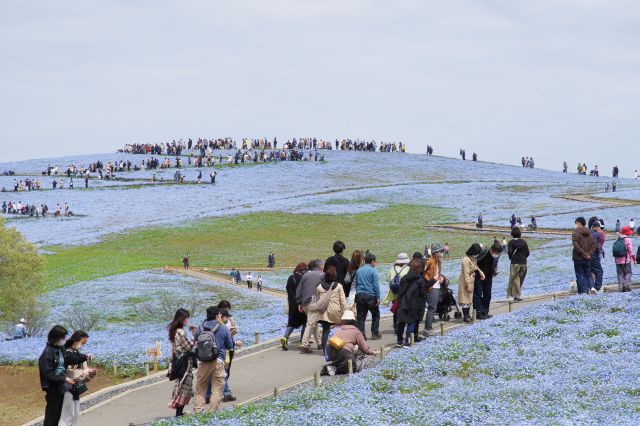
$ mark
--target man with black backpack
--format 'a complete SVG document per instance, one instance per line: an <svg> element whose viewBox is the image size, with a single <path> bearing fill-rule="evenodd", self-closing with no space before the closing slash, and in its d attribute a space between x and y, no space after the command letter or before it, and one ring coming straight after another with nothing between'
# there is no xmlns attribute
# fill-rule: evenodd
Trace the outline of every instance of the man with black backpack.
<svg viewBox="0 0 640 426"><path fill-rule="evenodd" d="M207 318L195 333L195 351L198 362L195 405L194 409L197 414L204 411L206 392L210 380L212 384L212 396L208 411L217 411L222 398L226 374L225 367L226 350L233 350L233 342L228 328L223 325L221 310L216 307L208 307L207 312Z"/></svg>

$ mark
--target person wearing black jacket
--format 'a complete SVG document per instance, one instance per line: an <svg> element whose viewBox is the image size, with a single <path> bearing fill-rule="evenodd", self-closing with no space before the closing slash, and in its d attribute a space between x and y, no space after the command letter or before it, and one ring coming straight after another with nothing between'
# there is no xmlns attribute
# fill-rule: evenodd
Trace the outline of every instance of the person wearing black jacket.
<svg viewBox="0 0 640 426"><path fill-rule="evenodd" d="M480 273L476 271L473 298L473 304L477 314L477 320L487 319L492 317L489 313L491 299L492 283L493 278L497 273L498 261L502 251L502 247L499 241L495 240L490 249L484 248L478 258L477 264L479 269L484 273L485 280L480 279Z"/></svg>
<svg viewBox="0 0 640 426"><path fill-rule="evenodd" d="M41 387L45 394L46 405L43 426L57 426L60 420L65 391L66 389L74 384L73 380L65 376L66 366L73 365L85 362L87 359L87 355L68 356L65 360L65 351L64 346L67 334L67 330L62 325L56 325L49 331L47 343L38 361L41 385Z"/></svg>
<svg viewBox="0 0 640 426"><path fill-rule="evenodd" d="M345 293L345 297L349 297L351 287L351 283L347 284L345 282L345 278L349 265L349 260L344 257L343 253L346 247L342 241L336 241L333 245L334 256L327 258L324 267L324 272L327 272L328 267L333 266L336 270L337 277L336 282L342 284Z"/></svg>
<svg viewBox="0 0 640 426"><path fill-rule="evenodd" d="M396 331L397 339L397 347L410 346L409 337L415 330L416 324L424 318L425 313L427 284L423 278L423 274L425 267L425 262L421 259L414 259L409 263L410 270L402 277L396 298L398 302L396 313L398 322ZM404 335L406 326L406 335L403 340Z"/></svg>
<svg viewBox="0 0 640 426"><path fill-rule="evenodd" d="M530 253L528 246L525 240L521 239L521 231L519 227L514 227L511 232L513 239L508 242L507 249L508 256L511 261L509 281L507 292L507 297L513 297L513 300L517 302L522 301L521 297L521 288L527 273L527 259Z"/></svg>

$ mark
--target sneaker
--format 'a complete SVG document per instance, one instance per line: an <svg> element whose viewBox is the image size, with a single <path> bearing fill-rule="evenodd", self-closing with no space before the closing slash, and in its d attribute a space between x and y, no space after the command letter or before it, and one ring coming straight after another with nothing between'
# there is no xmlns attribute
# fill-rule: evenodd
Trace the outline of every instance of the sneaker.
<svg viewBox="0 0 640 426"><path fill-rule="evenodd" d="M589 294L594 295L598 293L598 292L595 288L591 288L589 292Z"/></svg>
<svg viewBox="0 0 640 426"><path fill-rule="evenodd" d="M222 402L232 402L237 400L237 398L230 394L228 395L224 395Z"/></svg>
<svg viewBox="0 0 640 426"><path fill-rule="evenodd" d="M283 336L280 340L281 345L283 350L286 351L288 351L288 343L286 338L284 337Z"/></svg>
<svg viewBox="0 0 640 426"><path fill-rule="evenodd" d="M398 348L402 348L403 346L403 342L401 341L399 342L397 342L395 347Z"/></svg>
<svg viewBox="0 0 640 426"><path fill-rule="evenodd" d="M302 346L300 349L300 353L306 354L310 354L314 352L313 351L312 349L308 347Z"/></svg>
<svg viewBox="0 0 640 426"><path fill-rule="evenodd" d="M514 302L522 302L523 300L523 299L518 297L514 297Z"/></svg>
<svg viewBox="0 0 640 426"><path fill-rule="evenodd" d="M326 368L327 375L330 376L334 376L336 373L336 367L332 365L328 365Z"/></svg>
<svg viewBox="0 0 640 426"><path fill-rule="evenodd" d="M405 340L403 346L403 348L410 348L411 346L410 347L410 342L409 340Z"/></svg>
<svg viewBox="0 0 640 426"><path fill-rule="evenodd" d="M476 317L477 320L483 320L487 319L487 315L482 313L481 314L477 314Z"/></svg>
<svg viewBox="0 0 640 426"><path fill-rule="evenodd" d="M414 336L414 343L417 343L425 340L425 337L419 336Z"/></svg>
<svg viewBox="0 0 640 426"><path fill-rule="evenodd" d="M486 319L489 319L493 317L493 315L487 314L485 316Z"/></svg>
<svg viewBox="0 0 640 426"><path fill-rule="evenodd" d="M429 337L433 337L438 336L438 333L432 330L430 330L427 332L427 336Z"/></svg>
<svg viewBox="0 0 640 426"><path fill-rule="evenodd" d="M372 334L371 338L369 339L374 340L379 340L383 337L379 334Z"/></svg>

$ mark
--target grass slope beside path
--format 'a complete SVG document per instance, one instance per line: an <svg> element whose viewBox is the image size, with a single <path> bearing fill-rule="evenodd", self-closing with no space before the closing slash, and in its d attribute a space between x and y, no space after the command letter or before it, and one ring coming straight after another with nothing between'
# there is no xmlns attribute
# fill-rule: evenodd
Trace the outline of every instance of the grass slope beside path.
<svg viewBox="0 0 640 426"><path fill-rule="evenodd" d="M178 265L185 254L190 254L192 266L217 266L230 268L238 265L265 266L268 252L275 252L279 265L290 265L317 257L324 257L332 254L331 248L334 241L339 238L347 243L347 253L356 248L372 250L381 262L392 262L399 252L422 251L427 243L450 243L452 256L462 255L471 243L479 239L475 234L425 230L425 226L435 221L447 221L452 219L445 209L408 205L398 205L370 212L350 215L296 214L281 212L254 213L235 217L214 218L174 227L163 227L143 229L123 234L114 234L93 245L68 247L58 246L45 247L46 251L56 253L48 256L47 289L53 289L79 282L116 274L168 265ZM533 248L545 241L531 241ZM483 236L483 241L488 244L491 237Z"/></svg>

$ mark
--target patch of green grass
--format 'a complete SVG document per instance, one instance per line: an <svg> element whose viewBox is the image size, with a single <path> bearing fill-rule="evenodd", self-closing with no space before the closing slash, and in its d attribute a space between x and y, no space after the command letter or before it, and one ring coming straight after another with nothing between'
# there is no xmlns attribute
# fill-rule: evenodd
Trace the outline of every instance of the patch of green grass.
<svg viewBox="0 0 640 426"><path fill-rule="evenodd" d="M338 239L347 242L347 254L357 248L375 253L380 263L392 262L399 252L423 251L425 244L450 242L451 256L461 256L473 242L482 241L489 243L487 236L468 232L435 231L424 228L434 220L452 220L448 210L428 206L396 205L370 212L349 215L311 214L294 214L282 212L254 213L240 216L207 219L173 227L144 228L121 234L112 234L95 244L84 246L47 246L42 249L54 253L46 256L48 262L46 285L49 290L96 278L134 271L161 267L165 265L180 265L184 255L189 253L192 266L214 266L222 268L265 266L268 252L276 252L278 265L293 265L299 262L330 255L333 242ZM533 249L546 242L546 240L530 240L529 245Z"/></svg>

